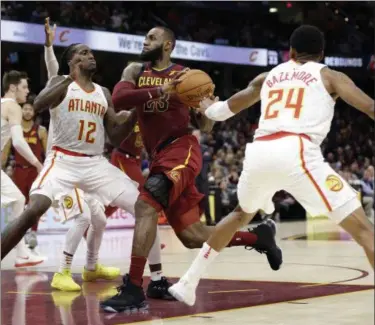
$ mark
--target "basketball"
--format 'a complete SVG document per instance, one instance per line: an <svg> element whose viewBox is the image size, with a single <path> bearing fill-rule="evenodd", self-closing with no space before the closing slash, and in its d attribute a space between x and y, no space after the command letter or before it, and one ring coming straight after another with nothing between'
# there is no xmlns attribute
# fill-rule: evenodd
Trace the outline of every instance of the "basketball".
<svg viewBox="0 0 375 325"><path fill-rule="evenodd" d="M177 95L181 102L190 107L198 107L200 101L206 97L213 95L215 86L211 78L208 74L201 70L194 69L186 72L180 79L182 80L176 87Z"/></svg>

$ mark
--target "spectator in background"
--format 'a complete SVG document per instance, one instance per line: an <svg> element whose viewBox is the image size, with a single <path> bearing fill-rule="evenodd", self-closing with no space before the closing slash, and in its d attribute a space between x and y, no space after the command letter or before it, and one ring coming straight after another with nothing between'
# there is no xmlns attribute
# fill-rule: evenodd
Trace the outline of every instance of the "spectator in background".
<svg viewBox="0 0 375 325"><path fill-rule="evenodd" d="M208 177L209 165L212 160L212 156L208 146L205 144L201 143L201 132L199 129L195 129L192 133L197 139L201 145L202 157L203 159L201 172L196 179L196 185L199 192L205 195L204 200L203 198L202 203L204 210L207 225L214 225L210 211L209 200L208 201L209 195L209 186Z"/></svg>
<svg viewBox="0 0 375 325"><path fill-rule="evenodd" d="M370 166L365 170L363 178L361 181L362 191L362 200L364 208L365 211L368 218L372 221L374 221L374 166Z"/></svg>

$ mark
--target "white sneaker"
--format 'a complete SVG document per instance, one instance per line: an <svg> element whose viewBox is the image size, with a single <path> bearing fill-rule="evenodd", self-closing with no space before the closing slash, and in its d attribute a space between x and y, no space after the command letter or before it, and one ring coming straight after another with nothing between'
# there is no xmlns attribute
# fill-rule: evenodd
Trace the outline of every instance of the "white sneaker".
<svg viewBox="0 0 375 325"><path fill-rule="evenodd" d="M190 283L184 280L180 279L180 281L168 288L169 293L176 299L179 301L184 303L190 306L194 306L196 299L196 288L197 286Z"/></svg>
<svg viewBox="0 0 375 325"><path fill-rule="evenodd" d="M43 256L39 251L36 246L34 249L30 249L30 253L35 256L41 258L45 261L49 260L48 259L48 257L47 256Z"/></svg>
<svg viewBox="0 0 375 325"><path fill-rule="evenodd" d="M40 264L45 260L43 257L37 256L31 253L29 253L28 256L23 257L21 256L17 256L15 262L15 267L27 267L34 266Z"/></svg>

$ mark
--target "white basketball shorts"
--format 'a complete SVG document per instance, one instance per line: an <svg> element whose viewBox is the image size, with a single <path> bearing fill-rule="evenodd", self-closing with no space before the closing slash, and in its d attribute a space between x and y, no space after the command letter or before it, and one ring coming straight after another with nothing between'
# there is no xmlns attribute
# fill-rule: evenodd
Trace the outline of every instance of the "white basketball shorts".
<svg viewBox="0 0 375 325"><path fill-rule="evenodd" d="M320 147L302 136L292 135L270 140L256 140L252 143L247 144L244 163L238 186L238 197L240 206L245 212L250 213L262 210L269 214L274 211L273 196L277 191L284 190L291 194L312 216L323 215L330 217L339 223L361 205L355 190L325 162Z"/></svg>
<svg viewBox="0 0 375 325"><path fill-rule="evenodd" d="M125 209L131 213L134 212L134 206L139 194L138 188L138 184L134 182L124 173L116 167L110 164L106 158L102 156L82 157L64 153L60 151L52 150L48 155L45 161L43 169L34 182L30 191L30 195L39 194L49 197L53 201L58 201L68 193L70 193L76 188L81 189L85 194L89 195L104 205L108 206L121 195L125 199L121 208Z"/></svg>
<svg viewBox="0 0 375 325"><path fill-rule="evenodd" d="M5 207L12 203L21 199L24 197L20 190L18 188L7 174L2 170L1 171L1 207Z"/></svg>

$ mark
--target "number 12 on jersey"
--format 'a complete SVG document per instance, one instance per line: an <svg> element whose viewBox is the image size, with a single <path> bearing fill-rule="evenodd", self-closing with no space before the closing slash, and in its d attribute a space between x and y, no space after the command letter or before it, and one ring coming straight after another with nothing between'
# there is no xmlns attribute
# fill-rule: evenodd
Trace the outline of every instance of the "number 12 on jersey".
<svg viewBox="0 0 375 325"><path fill-rule="evenodd" d="M86 121L84 120L80 120L79 123L79 129L78 140L83 140L88 143L92 143L91 144L95 142L95 138L91 135L96 131L96 123L94 122L87 122L87 127L86 125Z"/></svg>
<svg viewBox="0 0 375 325"><path fill-rule="evenodd" d="M269 91L268 99L270 100L266 108L264 120L273 119L278 117L280 109L277 109L273 107L275 104L280 103L284 109L293 109L294 113L293 117L297 120L300 116L301 110L303 105L303 101L305 89L303 88L294 88L290 89L277 89Z"/></svg>

